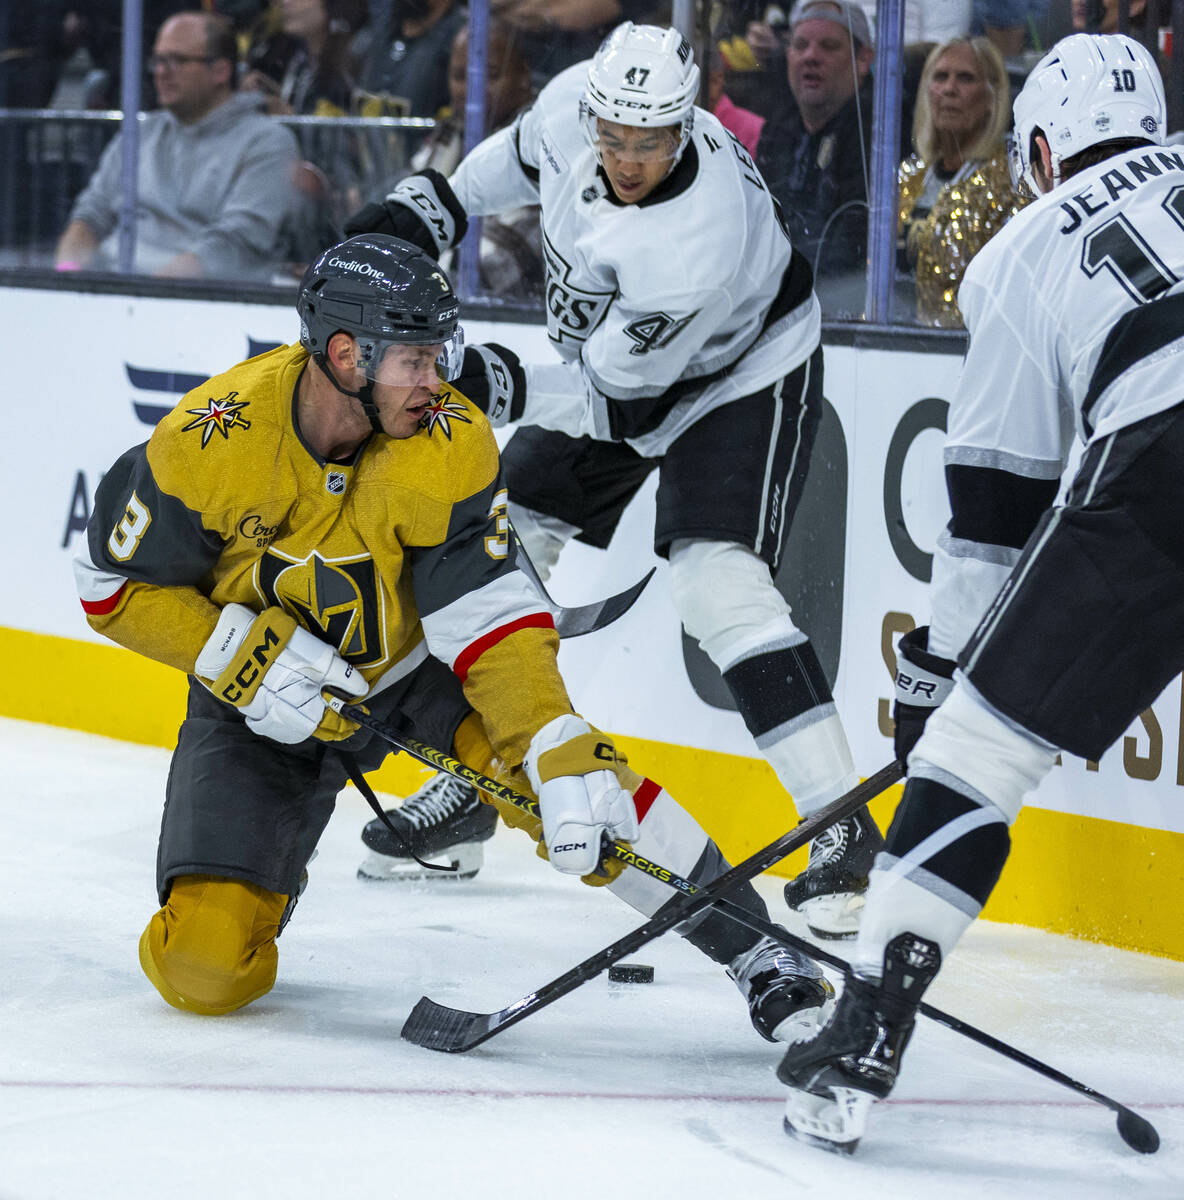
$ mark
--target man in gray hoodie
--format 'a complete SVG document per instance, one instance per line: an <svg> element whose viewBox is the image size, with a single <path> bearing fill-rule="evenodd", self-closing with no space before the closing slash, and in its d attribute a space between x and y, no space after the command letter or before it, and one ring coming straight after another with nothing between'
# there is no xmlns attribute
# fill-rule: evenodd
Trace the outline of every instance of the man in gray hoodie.
<svg viewBox="0 0 1184 1200"><path fill-rule="evenodd" d="M233 31L223 18L202 12L184 12L171 17L159 31L149 63L160 106L140 124L135 269L139 273L178 277L263 278L280 258L279 237L282 226L297 204L295 173L300 158L293 133L262 113L260 95L235 92L237 49ZM108 145L92 178L76 202L54 254L58 269L113 269L118 263L118 215L121 203L122 133Z"/></svg>

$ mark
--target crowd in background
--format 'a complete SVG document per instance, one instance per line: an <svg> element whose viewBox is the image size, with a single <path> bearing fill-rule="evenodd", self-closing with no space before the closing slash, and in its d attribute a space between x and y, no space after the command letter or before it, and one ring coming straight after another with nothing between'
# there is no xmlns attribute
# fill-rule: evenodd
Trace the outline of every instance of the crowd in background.
<svg viewBox="0 0 1184 1200"><path fill-rule="evenodd" d="M144 0L145 108L154 110L141 132L141 210L135 270L153 274L270 280L291 279L322 246L336 239L349 213L411 171L433 166L447 175L462 157L469 13L455 0ZM1075 28L1111 32L1121 20L1117 0L906 0L894 320L941 327L960 326L955 293L968 260L1027 200L1011 183L1006 151L1012 97L1045 48ZM704 66L704 103L739 139L781 203L794 245L811 261L825 312L832 317L860 317L866 285L873 84L877 67L874 0L799 0L793 8L738 0L713 5L699 54ZM69 111L119 108L122 0L45 0L0 17L0 107ZM555 73L591 55L606 33L623 19L669 24L670 5L639 0L491 0L485 132L507 125ZM83 178L68 177L68 211L52 216L52 232L25 226L25 262L52 259L60 269L115 269L120 186L118 134L100 156L90 155ZM483 225L479 285L488 294L527 304L541 297L544 276L537 213L529 209ZM1145 30L1145 0L1129 0L1130 31L1160 51L1167 79L1166 30ZM398 135L356 120L340 124L291 118L427 118ZM0 148L7 157L29 153L30 141L8 138Z"/></svg>

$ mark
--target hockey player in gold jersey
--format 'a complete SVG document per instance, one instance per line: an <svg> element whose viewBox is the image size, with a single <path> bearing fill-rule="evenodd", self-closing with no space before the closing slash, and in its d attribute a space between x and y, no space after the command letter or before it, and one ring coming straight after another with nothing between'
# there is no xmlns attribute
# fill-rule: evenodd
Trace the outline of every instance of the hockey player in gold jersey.
<svg viewBox="0 0 1184 1200"><path fill-rule="evenodd" d="M364 234L327 250L308 270L299 293L300 341L240 364L186 395L146 442L121 455L102 481L76 572L82 605L95 631L190 675L188 706L169 774L156 868L160 904L140 939L140 965L167 1003L190 1012L223 1015L259 999L276 980L278 937L299 895L305 870L347 776L376 768L389 748L333 712L326 688L356 697L397 728L538 796L541 822L505 805L506 823L526 828L556 869L602 884L648 916L670 897L659 882L600 863L602 837L619 838L699 883L727 868L717 846L663 788L595 749L606 741L573 711L555 663L558 641L548 603L518 564L495 443L486 417L447 382L463 359L458 304L437 262L398 238ZM729 970L761 1035L784 1040L815 1024L834 993L813 964L716 913L679 931ZM735 898L766 918L764 903L749 885Z"/></svg>

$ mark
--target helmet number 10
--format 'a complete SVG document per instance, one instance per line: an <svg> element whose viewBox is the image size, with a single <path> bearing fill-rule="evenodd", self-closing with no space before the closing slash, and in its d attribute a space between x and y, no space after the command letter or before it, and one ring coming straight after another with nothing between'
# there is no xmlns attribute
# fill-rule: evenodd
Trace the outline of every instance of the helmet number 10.
<svg viewBox="0 0 1184 1200"><path fill-rule="evenodd" d="M1114 92L1133 92L1137 89L1134 72L1129 69L1111 69Z"/></svg>

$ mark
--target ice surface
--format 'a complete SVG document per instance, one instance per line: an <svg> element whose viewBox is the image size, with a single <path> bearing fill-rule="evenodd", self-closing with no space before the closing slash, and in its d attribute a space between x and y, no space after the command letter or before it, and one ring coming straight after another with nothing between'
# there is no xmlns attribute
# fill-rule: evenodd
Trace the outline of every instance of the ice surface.
<svg viewBox="0 0 1184 1200"><path fill-rule="evenodd" d="M367 809L355 792L345 793L311 870L312 882L280 944L280 976L274 991L246 1011L223 1019L189 1016L166 1007L138 970L136 940L154 908L153 856L168 753L22 722L0 719L3 836L0 840L0 1200L97 1197L161 1200L332 1197L689 1198L693 1200L958 1200L968 1198L1184 1198L1184 965L1003 926L975 926L932 990L930 999L1138 1110L1158 1127L1164 1144L1156 1156L1138 1157L1119 1140L1111 1113L928 1022L920 1022L898 1091L875 1111L857 1157L843 1160L794 1143L782 1133L776 1050L754 1035L738 993L722 972L670 934L634 957L657 967L653 985L610 985L602 977L466 1055L440 1055L400 1041L400 1024L420 994L473 1011L500 1009L641 921L606 893L587 890L549 870L521 836L499 830L480 875L468 883L372 884L355 879ZM772 879L761 882L777 918L787 918Z"/></svg>

